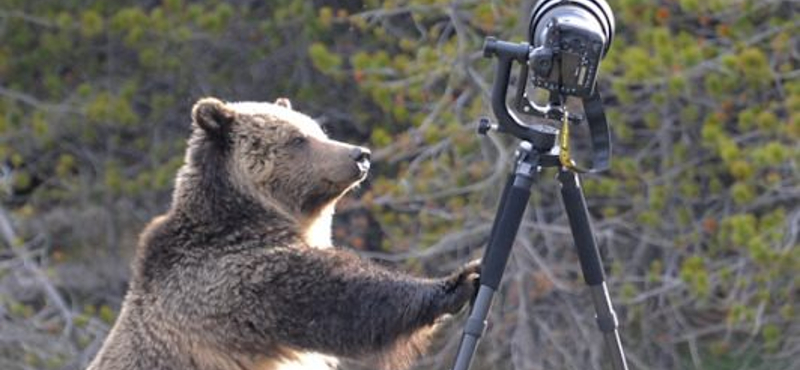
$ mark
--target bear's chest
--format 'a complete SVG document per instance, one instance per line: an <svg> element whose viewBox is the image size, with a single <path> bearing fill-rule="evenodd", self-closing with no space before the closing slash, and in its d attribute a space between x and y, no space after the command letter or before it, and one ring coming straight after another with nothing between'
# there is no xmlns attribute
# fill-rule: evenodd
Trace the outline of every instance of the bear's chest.
<svg viewBox="0 0 800 370"><path fill-rule="evenodd" d="M294 360L271 364L274 367L260 368L258 370L335 370L338 368L338 360L334 357L312 352L302 352L297 354Z"/></svg>

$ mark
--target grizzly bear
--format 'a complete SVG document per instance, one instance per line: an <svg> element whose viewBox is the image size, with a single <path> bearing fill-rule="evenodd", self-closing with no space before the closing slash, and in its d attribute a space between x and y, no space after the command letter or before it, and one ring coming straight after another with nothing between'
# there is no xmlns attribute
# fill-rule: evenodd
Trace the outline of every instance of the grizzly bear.
<svg viewBox="0 0 800 370"><path fill-rule="evenodd" d="M396 272L359 258L350 252L331 247L331 219L336 201L365 178L370 165L370 150L329 139L314 119L292 109L288 100L280 99L275 103L226 103L212 97L199 100L192 109L192 130L183 166L178 173L170 209L147 226L140 238L133 264L131 282L115 324L89 370L220 370L335 369L340 358L368 362L378 368L405 369L423 349L427 338L441 317L457 312L473 295L480 265L473 261L445 278L425 279Z"/></svg>

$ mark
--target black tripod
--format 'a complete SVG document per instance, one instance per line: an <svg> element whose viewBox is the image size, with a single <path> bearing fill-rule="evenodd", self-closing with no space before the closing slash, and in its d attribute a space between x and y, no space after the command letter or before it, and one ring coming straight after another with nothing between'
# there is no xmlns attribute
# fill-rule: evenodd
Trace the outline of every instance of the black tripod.
<svg viewBox="0 0 800 370"><path fill-rule="evenodd" d="M614 370L628 370L617 328L618 324L605 281L602 263L592 230L584 196L577 173L563 163L563 159L552 153L557 131L547 126L533 126L522 124L507 110L506 95L512 61L527 61L530 46L489 39L484 48L485 56L496 56L499 60L492 96L493 110L499 121L496 129L522 139L517 151L515 166L506 183L482 263L480 286L465 327L453 370L468 370L479 340L486 327L486 319L494 294L498 288L533 185L543 167L559 167L558 178L561 184L561 192L580 262L585 282L589 285L596 312L599 329L603 333ZM565 110L555 105L547 113L547 117L567 117ZM492 128L487 121L482 121L479 132L484 133ZM593 144L602 142L593 137ZM591 109L584 104L588 115ZM569 124L568 119L564 119L565 125ZM603 115L602 124L606 123ZM606 127L606 144L608 132Z"/></svg>

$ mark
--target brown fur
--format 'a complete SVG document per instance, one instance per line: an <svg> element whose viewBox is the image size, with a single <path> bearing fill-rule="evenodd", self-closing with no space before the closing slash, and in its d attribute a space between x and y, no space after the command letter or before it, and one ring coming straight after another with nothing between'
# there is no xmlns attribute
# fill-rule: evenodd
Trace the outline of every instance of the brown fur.
<svg viewBox="0 0 800 370"><path fill-rule="evenodd" d="M331 368L337 357L372 361L384 369L406 368L422 350L437 318L460 309L473 294L478 265L473 263L443 279L422 279L387 270L345 251L330 247L330 219L335 201L365 177L369 151L330 139L306 116L292 110L288 99L275 105L226 104L209 97L198 102L192 111L193 127L185 163L178 175L172 206L166 214L153 220L141 235L130 285L121 313L90 370L200 369L215 370L247 369L258 370L294 369L302 363Z"/></svg>

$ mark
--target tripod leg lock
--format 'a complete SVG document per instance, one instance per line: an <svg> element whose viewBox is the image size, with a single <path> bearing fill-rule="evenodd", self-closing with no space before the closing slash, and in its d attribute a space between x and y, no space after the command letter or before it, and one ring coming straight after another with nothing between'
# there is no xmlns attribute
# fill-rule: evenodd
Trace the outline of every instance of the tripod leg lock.
<svg viewBox="0 0 800 370"><path fill-rule="evenodd" d="M464 333L476 337L480 337L484 335L487 324L487 321L479 319L480 318L469 317L465 324Z"/></svg>
<svg viewBox="0 0 800 370"><path fill-rule="evenodd" d="M618 326L618 321L616 316L613 310L610 315L604 316L597 316L596 318L600 331L604 333L613 332L617 330Z"/></svg>
<svg viewBox="0 0 800 370"><path fill-rule="evenodd" d="M481 285L475 298L470 315L466 321L463 335L475 338L480 338L485 332L487 326L487 322L486 318L491 304L491 300L495 290L486 285Z"/></svg>
<svg viewBox="0 0 800 370"><path fill-rule="evenodd" d="M595 306L597 315L596 318L598 326L601 332L606 333L615 332L619 325L617 316L612 306L606 284L604 282L598 285L594 285L590 286L592 298Z"/></svg>

